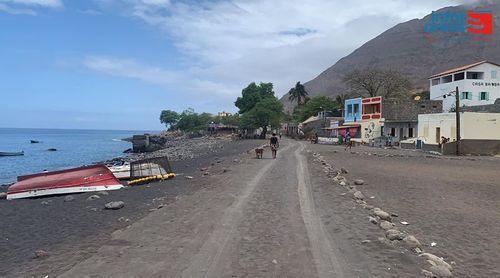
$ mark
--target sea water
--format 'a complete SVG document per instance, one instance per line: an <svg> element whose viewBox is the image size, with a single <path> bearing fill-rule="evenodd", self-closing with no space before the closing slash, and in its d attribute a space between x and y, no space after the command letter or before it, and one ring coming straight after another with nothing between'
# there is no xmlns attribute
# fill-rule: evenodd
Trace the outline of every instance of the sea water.
<svg viewBox="0 0 500 278"><path fill-rule="evenodd" d="M24 156L0 157L0 184L15 182L17 176L27 174L36 173L46 170L50 171L90 164L94 162L102 161L123 155L123 151L131 147L131 143L120 140L136 134L151 133L156 133L153 131L127 131L105 130L78 130L56 129L31 129L9 128L0 128L0 152L17 152L24 151ZM40 141L40 143L31 144L30 140ZM51 148L55 148L58 151L46 151Z"/></svg>

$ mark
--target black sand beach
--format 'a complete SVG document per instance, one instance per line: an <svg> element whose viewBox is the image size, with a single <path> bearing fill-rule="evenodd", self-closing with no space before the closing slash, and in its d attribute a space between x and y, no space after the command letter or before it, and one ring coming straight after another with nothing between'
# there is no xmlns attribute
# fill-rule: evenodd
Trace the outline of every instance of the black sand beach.
<svg viewBox="0 0 500 278"><path fill-rule="evenodd" d="M140 186L130 187L115 191L109 191L107 195L99 195L99 199L88 201L87 197L96 193L73 194L75 200L68 202L64 201L64 196L17 200L13 201L0 200L0 277L40 276L45 275L55 276L70 268L74 264L90 256L105 242L109 243L109 236L113 231L125 228L160 206L171 203L185 195L190 194L207 185L199 168L210 167L210 174L224 175L224 167L237 162L233 160L239 155L265 142L258 140L241 140L243 141L226 142L222 148L194 159L172 162L173 170L179 175L171 180ZM125 201L125 207L117 211L104 210L104 204L111 201ZM43 250L49 253L47 257L35 258L35 250ZM0 191L5 191L7 187L0 187ZM187 175L195 177L187 180Z"/></svg>

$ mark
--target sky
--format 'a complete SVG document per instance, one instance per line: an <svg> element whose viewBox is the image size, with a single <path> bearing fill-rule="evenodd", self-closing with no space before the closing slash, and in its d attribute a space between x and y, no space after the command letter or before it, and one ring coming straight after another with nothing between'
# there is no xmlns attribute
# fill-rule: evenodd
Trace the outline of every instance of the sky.
<svg viewBox="0 0 500 278"><path fill-rule="evenodd" d="M159 121L160 111L167 108L178 112L191 107L197 112L216 113L220 111L238 112L233 102L249 82L273 82L277 96L282 96L298 81L307 82L366 42L399 23L424 16L437 9L472 1L462 0L349 0L210 0L204 1L184 0L0 0L0 127L72 128L97 129L155 130L163 128Z"/></svg>

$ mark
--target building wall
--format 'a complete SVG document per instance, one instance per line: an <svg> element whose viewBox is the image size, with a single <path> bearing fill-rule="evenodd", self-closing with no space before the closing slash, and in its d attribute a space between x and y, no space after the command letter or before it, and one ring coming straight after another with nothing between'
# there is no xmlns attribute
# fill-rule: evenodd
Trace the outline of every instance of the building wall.
<svg viewBox="0 0 500 278"><path fill-rule="evenodd" d="M344 108L344 121L347 122L361 122L362 112L361 98L356 98L354 99L349 99L345 101ZM353 112L349 113L349 108L350 106L353 110L355 105L357 105L358 109L356 114L352 109L351 111Z"/></svg>
<svg viewBox="0 0 500 278"><path fill-rule="evenodd" d="M500 140L500 113L477 113L465 112L461 114L461 139ZM456 126L455 113L442 113L440 114L425 114L419 115L418 126L418 131L419 137L423 139L426 144L438 144L441 136L448 138L452 141L456 140ZM438 135L437 128L439 128L439 133Z"/></svg>
<svg viewBox="0 0 500 278"><path fill-rule="evenodd" d="M454 107L455 101L455 97L451 96L444 98L442 96L450 92L454 92L457 86L458 86L460 92L472 92L472 100L464 99L460 99L461 105L469 106L493 104L497 98L500 98L500 67L492 64L485 63L467 70L466 72L484 72L484 79L466 79L432 86L432 80L430 80L430 96L431 100L443 100L443 112L449 112L452 107ZM480 92L489 92L489 100L480 100ZM493 73L496 72L496 79Z"/></svg>
<svg viewBox="0 0 500 278"><path fill-rule="evenodd" d="M367 143L371 142L369 141L371 140L382 136L382 125L383 127L382 121L378 120L372 120L368 121L363 121L361 124L361 136L362 142Z"/></svg>
<svg viewBox="0 0 500 278"><path fill-rule="evenodd" d="M406 138L414 138L418 137L418 125L416 121L414 122L387 122L387 120L384 124L383 133L383 135L389 136L393 132L391 132L394 127L394 137L395 137L399 140L403 140ZM413 133L411 137L410 135L410 129L411 127Z"/></svg>

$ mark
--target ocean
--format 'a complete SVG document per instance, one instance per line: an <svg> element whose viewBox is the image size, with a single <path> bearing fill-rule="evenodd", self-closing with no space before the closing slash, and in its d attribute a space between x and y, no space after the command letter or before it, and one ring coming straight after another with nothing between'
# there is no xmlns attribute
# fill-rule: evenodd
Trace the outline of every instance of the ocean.
<svg viewBox="0 0 500 278"><path fill-rule="evenodd" d="M84 165L94 162L107 160L123 155L123 151L131 147L131 143L119 139L130 137L135 134L152 133L157 133L157 131L128 131L106 130L85 130L49 129L0 128L0 152L17 152L24 151L24 156L0 157L0 184L10 183L15 181L17 176L27 174L36 173L45 170L49 171ZM36 140L41 142L36 144L31 144L29 140ZM54 152L47 151L50 147L58 150Z"/></svg>

